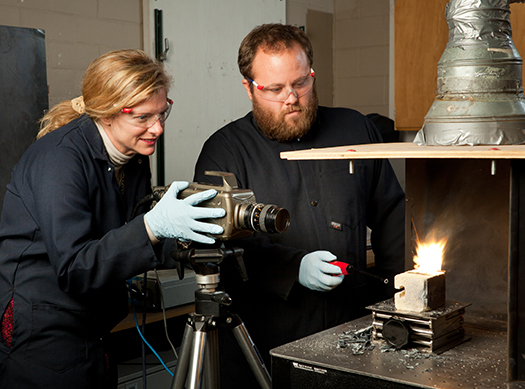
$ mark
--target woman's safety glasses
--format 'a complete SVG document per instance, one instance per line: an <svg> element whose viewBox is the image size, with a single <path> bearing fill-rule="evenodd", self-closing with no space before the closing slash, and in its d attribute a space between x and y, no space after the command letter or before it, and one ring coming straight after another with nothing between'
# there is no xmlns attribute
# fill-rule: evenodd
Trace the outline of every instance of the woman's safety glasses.
<svg viewBox="0 0 525 389"><path fill-rule="evenodd" d="M122 117L125 121L134 126L139 127L146 129L152 127L158 120L162 126L169 116L172 108L173 102L171 99L167 99L167 105L166 109L162 112L157 114L149 113L142 113L136 112L131 108L122 108L121 112L123 113Z"/></svg>

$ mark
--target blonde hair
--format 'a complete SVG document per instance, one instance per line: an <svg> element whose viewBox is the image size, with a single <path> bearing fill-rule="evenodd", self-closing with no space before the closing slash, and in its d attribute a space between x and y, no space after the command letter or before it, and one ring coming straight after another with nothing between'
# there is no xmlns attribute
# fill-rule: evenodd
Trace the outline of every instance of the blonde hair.
<svg viewBox="0 0 525 389"><path fill-rule="evenodd" d="M103 118L109 118L117 114L122 108L130 107L148 99L163 89L168 93L172 78L165 72L162 63L150 57L143 51L130 49L113 51L103 55L91 63L84 76L82 91L85 112L91 119L98 121ZM81 116L74 108L71 100L66 100L54 106L40 121L40 130L37 135L37 139Z"/></svg>

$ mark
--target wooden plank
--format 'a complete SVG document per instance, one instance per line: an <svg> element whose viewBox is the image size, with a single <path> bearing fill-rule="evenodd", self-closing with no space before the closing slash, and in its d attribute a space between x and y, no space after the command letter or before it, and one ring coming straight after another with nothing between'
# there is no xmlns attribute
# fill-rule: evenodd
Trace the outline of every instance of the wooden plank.
<svg viewBox="0 0 525 389"><path fill-rule="evenodd" d="M510 17L512 29L512 38L515 45L522 58L525 56L525 4L519 3L514 3L510 5L511 14Z"/></svg>
<svg viewBox="0 0 525 389"><path fill-rule="evenodd" d="M448 41L448 27L446 22L445 11L448 0L396 0L394 13L395 23L395 119L396 129L418 131L422 126L424 118L433 102L436 94L437 80L437 65Z"/></svg>
<svg viewBox="0 0 525 389"><path fill-rule="evenodd" d="M525 159L525 145L495 145L459 146L419 146L410 142L399 142L395 143L367 144L343 146L286 152L280 153L281 159L295 160L356 159L381 159L386 158L393 159L416 158L427 158L490 159L494 160L499 159Z"/></svg>

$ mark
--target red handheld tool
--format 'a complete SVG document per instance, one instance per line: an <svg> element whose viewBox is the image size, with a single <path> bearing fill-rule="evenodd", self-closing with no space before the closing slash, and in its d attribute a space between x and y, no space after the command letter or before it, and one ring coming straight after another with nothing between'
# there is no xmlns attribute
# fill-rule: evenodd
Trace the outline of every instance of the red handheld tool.
<svg viewBox="0 0 525 389"><path fill-rule="evenodd" d="M384 284L388 284L389 282L388 278L383 278L370 273L365 272L357 269L351 265L344 262L338 261L333 261L329 263L338 266L341 270L343 275L347 275L351 273L351 272L355 272L370 277L375 278L382 281Z"/></svg>
<svg viewBox="0 0 525 389"><path fill-rule="evenodd" d="M348 270L349 264L339 261L333 261L329 263L336 266L338 266L341 270L343 275L347 275L349 274Z"/></svg>

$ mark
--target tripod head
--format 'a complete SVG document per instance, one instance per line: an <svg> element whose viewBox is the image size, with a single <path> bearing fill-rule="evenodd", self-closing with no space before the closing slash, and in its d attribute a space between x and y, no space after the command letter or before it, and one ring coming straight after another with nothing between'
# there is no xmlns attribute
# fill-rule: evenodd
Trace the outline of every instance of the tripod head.
<svg viewBox="0 0 525 389"><path fill-rule="evenodd" d="M227 293L218 290L220 279L220 269L218 265L227 258L235 258L238 271L245 282L248 279L242 256L245 250L239 248L226 248L222 242L219 247L211 248L191 248L176 250L170 254L176 261L177 268L180 280L184 278L184 267L186 263L190 264L195 272L195 279L199 288L195 293L196 313L203 315L221 316L222 307L231 305L231 299Z"/></svg>
<svg viewBox="0 0 525 389"><path fill-rule="evenodd" d="M214 248L192 248L180 249L173 251L170 255L176 262L176 266L180 280L184 279L184 264L190 264L196 275L196 281L199 287L205 287L216 288L219 281L220 270L218 265L228 258L235 258L237 268L241 276L244 281L248 280L247 272L244 264L243 257L244 250L241 248L226 248L224 243L219 243L219 246ZM212 282L216 278L218 282Z"/></svg>

